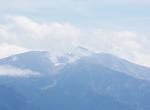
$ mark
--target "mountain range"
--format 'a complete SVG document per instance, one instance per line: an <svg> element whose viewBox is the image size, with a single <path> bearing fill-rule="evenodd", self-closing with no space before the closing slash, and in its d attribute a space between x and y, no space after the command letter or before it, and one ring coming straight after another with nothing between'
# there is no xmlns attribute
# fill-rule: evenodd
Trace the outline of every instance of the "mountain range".
<svg viewBox="0 0 150 110"><path fill-rule="evenodd" d="M126 60L107 53L91 53L84 49L77 52L80 54L67 54L63 56L57 57L53 60L48 52L38 51L33 51L15 55L6 58L0 59L0 109L5 110L84 110L146 110L150 110L150 68L135 64L130 62ZM11 68L12 72L7 70ZM13 76L12 73L16 73Z"/></svg>

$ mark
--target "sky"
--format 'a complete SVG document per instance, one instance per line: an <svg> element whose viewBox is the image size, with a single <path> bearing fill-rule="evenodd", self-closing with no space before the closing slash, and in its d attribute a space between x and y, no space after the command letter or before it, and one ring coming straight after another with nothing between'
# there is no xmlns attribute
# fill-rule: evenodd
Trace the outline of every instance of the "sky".
<svg viewBox="0 0 150 110"><path fill-rule="evenodd" d="M149 32L150 26L150 0L54 0L4 0L0 0L0 58L2 58L18 53L34 50L47 50L51 54L57 55L61 55L71 51L74 51L76 47L81 46L90 50L90 51L111 53L115 55L126 59L135 63L143 65L150 67L150 30Z"/></svg>

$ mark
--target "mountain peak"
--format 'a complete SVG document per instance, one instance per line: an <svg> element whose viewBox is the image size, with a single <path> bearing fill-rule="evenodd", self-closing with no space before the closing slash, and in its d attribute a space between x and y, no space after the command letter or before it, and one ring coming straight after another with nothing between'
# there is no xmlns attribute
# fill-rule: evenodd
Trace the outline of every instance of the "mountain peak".
<svg viewBox="0 0 150 110"><path fill-rule="evenodd" d="M19 54L14 55L0 60L0 65L9 65L13 67L16 67L22 69L29 69L36 72L43 73L50 73L52 72L54 67L53 63L49 60L48 53L49 52L43 51L29 51L31 52L27 52Z"/></svg>

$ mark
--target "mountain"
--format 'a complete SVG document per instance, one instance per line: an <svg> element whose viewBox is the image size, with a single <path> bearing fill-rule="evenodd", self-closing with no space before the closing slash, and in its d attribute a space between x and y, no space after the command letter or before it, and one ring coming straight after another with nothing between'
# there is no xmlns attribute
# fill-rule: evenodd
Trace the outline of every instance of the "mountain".
<svg viewBox="0 0 150 110"><path fill-rule="evenodd" d="M24 53L11 56L0 60L0 65L8 65L22 69L30 69L30 70L45 74L52 73L54 68L54 67L53 63L49 60L48 53L43 51L42 52L40 51L30 51L32 52L28 52Z"/></svg>
<svg viewBox="0 0 150 110"><path fill-rule="evenodd" d="M150 88L149 73L150 69L146 67L138 65L112 55L104 53L88 53L86 49L82 49L78 58L76 55L70 54L63 56L57 57L57 64L60 63L57 66L51 59L47 52L41 52L36 51L24 53L12 56L0 60L0 66L9 65L13 67L23 69L27 69L38 72L45 75L30 77L16 77L0 76L0 84L6 86L15 90L19 93L23 95L29 102L41 110L75 110L84 110L82 109L91 110L127 110L149 110L150 108L149 104L150 100ZM74 59L75 55L75 59L72 63L67 59ZM82 50L86 51L86 54L80 54L83 52ZM37 110L36 108L31 110Z"/></svg>
<svg viewBox="0 0 150 110"><path fill-rule="evenodd" d="M61 77L62 78L59 78L63 80L61 83L62 85L64 81L66 84L70 85L70 87L78 85L77 87L80 87L83 85L83 87L88 87L90 91L91 90L95 92L94 94L98 94L102 95L111 96L115 98L118 101L125 104L130 106L137 110L144 109L142 110L147 110L150 108L149 104L144 102L146 99L148 103L150 101L150 97L148 97L150 94L149 89L150 91L150 82L146 80L142 80L131 76L126 74L126 73L116 71L105 67L105 66L97 64L98 63L90 63L84 60L80 60L75 63L70 65L68 65L62 70ZM78 90L80 88L76 89Z"/></svg>
<svg viewBox="0 0 150 110"><path fill-rule="evenodd" d="M21 95L21 94L10 88L0 85L0 110L32 110L30 105L29 105L24 97L24 96Z"/></svg>
<svg viewBox="0 0 150 110"><path fill-rule="evenodd" d="M88 62L88 63L102 65L110 69L125 73L133 77L145 80L150 80L150 68L135 64L123 59L110 54L104 53L93 53L84 48L78 47L78 50L77 48L76 53L70 53L63 56L59 56L55 58L53 58L57 61L52 61L53 59L46 51L33 51L15 55L2 59L0 59L0 65L8 65L19 68L24 69L30 69L30 70L44 74L48 74L56 72L60 69L64 67L64 65L73 63L79 60L84 60Z"/></svg>
<svg viewBox="0 0 150 110"><path fill-rule="evenodd" d="M89 55L91 56L84 56L78 60L83 60L89 63L94 64L102 65L110 69L125 73L126 74L131 76L137 78L145 80L150 80L150 68L135 64L123 59L110 54L104 53L95 53L93 54Z"/></svg>

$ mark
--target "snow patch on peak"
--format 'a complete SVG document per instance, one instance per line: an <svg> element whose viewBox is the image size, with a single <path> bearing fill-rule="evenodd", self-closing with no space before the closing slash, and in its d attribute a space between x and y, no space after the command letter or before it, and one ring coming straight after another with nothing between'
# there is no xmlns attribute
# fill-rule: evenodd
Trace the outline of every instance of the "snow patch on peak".
<svg viewBox="0 0 150 110"><path fill-rule="evenodd" d="M65 65L69 63L72 63L76 61L82 57L85 56L89 56L93 54L94 52L91 51L86 48L79 46L78 46L71 51L67 53L65 53L62 55L54 55L49 53L49 55L48 56L50 61L53 62L54 65L56 66Z"/></svg>

